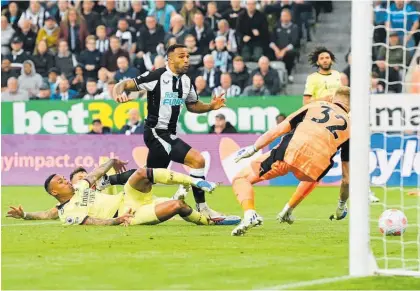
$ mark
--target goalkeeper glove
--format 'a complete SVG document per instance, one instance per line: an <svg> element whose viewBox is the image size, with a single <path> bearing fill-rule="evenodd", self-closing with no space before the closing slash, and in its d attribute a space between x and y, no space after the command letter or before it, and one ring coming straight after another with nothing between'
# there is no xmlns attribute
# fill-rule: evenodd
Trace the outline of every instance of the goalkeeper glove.
<svg viewBox="0 0 420 291"><path fill-rule="evenodd" d="M245 158L248 158L254 155L257 151L257 150L255 147L255 145L251 145L253 146L248 146L240 150L237 154L234 160L237 163L241 160Z"/></svg>

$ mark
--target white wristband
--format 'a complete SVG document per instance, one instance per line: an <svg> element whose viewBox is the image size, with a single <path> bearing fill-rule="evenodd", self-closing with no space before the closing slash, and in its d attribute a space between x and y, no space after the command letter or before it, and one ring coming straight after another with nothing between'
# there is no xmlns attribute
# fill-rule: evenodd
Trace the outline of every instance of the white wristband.
<svg viewBox="0 0 420 291"><path fill-rule="evenodd" d="M27 214L28 213L24 212L23 219L26 219Z"/></svg>

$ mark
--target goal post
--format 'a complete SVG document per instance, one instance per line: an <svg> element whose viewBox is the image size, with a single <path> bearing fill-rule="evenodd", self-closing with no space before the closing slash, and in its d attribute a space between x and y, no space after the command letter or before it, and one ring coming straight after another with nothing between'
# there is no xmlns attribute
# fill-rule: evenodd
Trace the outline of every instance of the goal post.
<svg viewBox="0 0 420 291"><path fill-rule="evenodd" d="M372 275L375 270L371 270L369 262L370 250L369 225L369 206L368 197L370 181L369 178L369 163L360 161L369 161L370 143L369 112L370 81L372 37L373 28L372 19L373 8L372 1L363 1L353 0L351 12L351 50L352 56L351 81L351 99L350 160L350 184L349 188L350 194L349 225L349 270L350 276L360 277L365 276Z"/></svg>
<svg viewBox="0 0 420 291"><path fill-rule="evenodd" d="M386 48L385 60L379 60L392 67L388 62L390 48L399 47L413 55L413 59L420 57L420 43L417 51L404 40L396 46L389 41L390 29L384 25L379 25L386 30L386 42L373 45L373 0L352 0L351 45L352 60L351 69L351 98L350 169L349 250L349 276L360 277L373 275L420 276L420 125L420 95L406 93L412 84L409 75L414 66L406 63L405 53L399 72L401 77L400 81L389 82L389 70L381 80L385 85L383 94L371 95L372 46L381 46ZM393 207L405 213L408 221L406 232L398 237L390 237L380 233L377 226L380 213ZM376 186L375 190L381 192L381 202L370 206L368 198L371 185ZM408 11L405 6L396 13L404 13L404 21L414 13L420 20L420 11ZM393 93L389 86L401 83L402 93ZM392 12L390 6L392 1L388 0L387 5L383 10L387 15L389 22ZM395 29L405 37L411 29L404 26L404 29ZM418 195L408 196L410 190Z"/></svg>

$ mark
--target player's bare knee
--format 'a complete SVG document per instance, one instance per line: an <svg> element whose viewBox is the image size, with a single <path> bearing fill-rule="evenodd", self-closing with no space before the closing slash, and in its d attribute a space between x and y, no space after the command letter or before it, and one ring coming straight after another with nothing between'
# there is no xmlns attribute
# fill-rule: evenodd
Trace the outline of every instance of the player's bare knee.
<svg viewBox="0 0 420 291"><path fill-rule="evenodd" d="M191 167L195 169L201 169L205 167L205 161L204 157L200 154L197 154L194 159L191 163Z"/></svg>
<svg viewBox="0 0 420 291"><path fill-rule="evenodd" d="M241 175L235 175L233 179L232 180L232 185L238 182L239 180L243 178Z"/></svg>
<svg viewBox="0 0 420 291"><path fill-rule="evenodd" d="M151 191L152 187L152 183L149 179L147 174L147 170L144 168L140 168L142 169L137 169L134 173L130 178L130 180L135 181L136 189L143 193L148 193Z"/></svg>
<svg viewBox="0 0 420 291"><path fill-rule="evenodd" d="M133 173L135 179L138 181L142 181L147 179L147 173L145 168L139 168L141 169L137 169L134 174Z"/></svg>

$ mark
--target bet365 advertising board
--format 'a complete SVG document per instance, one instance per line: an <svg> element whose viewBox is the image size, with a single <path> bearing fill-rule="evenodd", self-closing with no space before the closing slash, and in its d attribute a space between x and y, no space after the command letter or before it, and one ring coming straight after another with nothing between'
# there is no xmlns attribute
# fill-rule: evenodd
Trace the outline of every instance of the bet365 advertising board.
<svg viewBox="0 0 420 291"><path fill-rule="evenodd" d="M139 110L142 120L147 116L147 102L142 100L120 104L113 101L67 101L66 102L54 101L2 102L2 134L81 134L89 132L92 120L100 119L104 126L110 127L113 132L117 132L127 122L129 109L135 108ZM281 113L288 115L301 106L302 100L300 96L275 96L271 97L251 97L231 98L227 100L227 107L209 113L197 114L188 112L184 105L179 118L181 130L186 133L208 133L210 126L214 125L215 116L220 113L224 114L229 122L241 133L261 133L275 125L276 116ZM209 98L203 98L203 102L210 102Z"/></svg>

